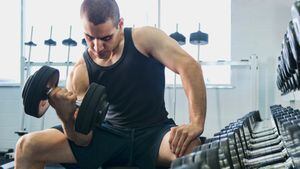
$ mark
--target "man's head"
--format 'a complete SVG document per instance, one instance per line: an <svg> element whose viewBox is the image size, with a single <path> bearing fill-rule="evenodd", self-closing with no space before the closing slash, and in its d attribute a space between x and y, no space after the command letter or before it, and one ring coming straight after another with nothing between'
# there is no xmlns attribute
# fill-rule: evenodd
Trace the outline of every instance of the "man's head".
<svg viewBox="0 0 300 169"><path fill-rule="evenodd" d="M117 26L119 22L120 16L119 12L119 8L115 0L84 0L81 6L80 14L81 18L84 18L91 22L95 25L101 24L106 22L106 21L111 19L116 27L118 27Z"/></svg>
<svg viewBox="0 0 300 169"><path fill-rule="evenodd" d="M124 19L120 18L118 5L116 4L115 0L84 0L81 7L80 15L83 23L84 33L85 38L89 47L89 51L95 56L101 58L105 58L111 55L118 48L120 43L123 38L123 34L122 30L123 26L123 20Z"/></svg>

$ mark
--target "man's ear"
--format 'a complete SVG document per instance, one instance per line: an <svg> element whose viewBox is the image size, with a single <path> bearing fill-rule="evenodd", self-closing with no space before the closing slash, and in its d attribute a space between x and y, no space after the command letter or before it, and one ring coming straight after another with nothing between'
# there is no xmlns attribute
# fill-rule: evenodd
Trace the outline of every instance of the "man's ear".
<svg viewBox="0 0 300 169"><path fill-rule="evenodd" d="M122 17L119 19L118 28L123 29L124 23L124 19Z"/></svg>

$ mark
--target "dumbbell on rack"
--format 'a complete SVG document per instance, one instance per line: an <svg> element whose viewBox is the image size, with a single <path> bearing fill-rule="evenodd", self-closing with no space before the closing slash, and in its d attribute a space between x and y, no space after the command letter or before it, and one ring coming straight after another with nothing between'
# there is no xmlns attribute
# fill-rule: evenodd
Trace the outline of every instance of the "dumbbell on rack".
<svg viewBox="0 0 300 169"><path fill-rule="evenodd" d="M241 160L242 158L241 165L249 168L249 166L255 167L267 165L273 162L273 161L277 161L282 156L278 157L274 155L270 156L267 156L267 155L275 153L281 150L282 150L282 144L276 145L277 141L273 142L272 141L272 137L268 136L262 137L263 139L258 143L251 143L252 138L249 135L250 134L245 127L246 122L239 128L242 129L240 133L236 128L235 134L236 133L239 135L235 135L231 134L226 137L230 140L235 140L235 142L229 140L229 144L231 141L231 145L233 148L236 144L236 149L240 157ZM258 133L261 134L265 132L261 131ZM235 143L240 141L240 144ZM270 131L272 130L266 130L266 132ZM250 119L246 119L247 122ZM273 144L275 145L273 146L269 146ZM247 133L248 133L248 138L247 136L246 132ZM259 139L261 138L256 138ZM264 160L261 159L263 158Z"/></svg>
<svg viewBox="0 0 300 169"><path fill-rule="evenodd" d="M299 116L300 118L300 111L298 110L294 110L290 107L284 108L278 105L276 105L271 107L271 110L273 117L277 124L276 124L282 136L287 149L287 151L292 160L291 160L294 165L295 169L300 167L300 163L299 159L300 155L300 144L299 140L300 136L299 130L300 131L299 123L300 121Z"/></svg>
<svg viewBox="0 0 300 169"><path fill-rule="evenodd" d="M299 150L300 143L294 144L298 141L294 141L291 147L291 140L287 145L288 142L285 137L282 137L277 130L272 120L263 121L260 119L259 112L255 111L256 112L251 112L242 118L237 120L237 122L231 123L219 132L215 134L213 138L207 139L205 143L194 149L193 153L190 154L177 159L172 163L172 168L177 168L184 165L185 166L192 165L196 163L201 167L205 165L211 168L292 168L295 164L296 159L300 161L298 158L292 158L290 149L294 149L293 153L300 157L299 152L295 153L295 149ZM217 153L213 153L208 150L217 149ZM215 164L208 163L206 162L214 160ZM287 124L283 127L287 128Z"/></svg>
<svg viewBox="0 0 300 169"><path fill-rule="evenodd" d="M48 101L49 95L53 89L57 88L59 80L59 72L58 70L48 66L42 66L41 68L28 78L23 89L22 94L24 108L26 114L39 118L45 114L50 105ZM75 124L75 130L80 133L87 134L95 127L103 121L106 115L109 104L107 101L107 96L105 87L95 83L91 83L83 99L84 100L77 100L75 105L79 108Z"/></svg>

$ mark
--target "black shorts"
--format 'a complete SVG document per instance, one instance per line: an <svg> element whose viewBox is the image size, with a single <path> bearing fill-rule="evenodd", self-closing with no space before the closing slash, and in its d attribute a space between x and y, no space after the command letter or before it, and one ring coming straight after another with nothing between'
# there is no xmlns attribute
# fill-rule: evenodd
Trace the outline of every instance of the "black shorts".
<svg viewBox="0 0 300 169"><path fill-rule="evenodd" d="M73 154L77 161L77 166L83 169L94 169L100 166L104 167L109 166L135 166L144 169L153 169L155 168L160 145L164 135L171 129L169 128L176 126L174 121L172 119L168 119L163 123L159 125L137 129L133 129L116 127L112 125L108 122L103 122L101 127L96 127L93 131L93 137L91 143L86 147L79 146L70 140L68 141ZM57 129L62 132L63 132L62 126L56 126L52 127Z"/></svg>

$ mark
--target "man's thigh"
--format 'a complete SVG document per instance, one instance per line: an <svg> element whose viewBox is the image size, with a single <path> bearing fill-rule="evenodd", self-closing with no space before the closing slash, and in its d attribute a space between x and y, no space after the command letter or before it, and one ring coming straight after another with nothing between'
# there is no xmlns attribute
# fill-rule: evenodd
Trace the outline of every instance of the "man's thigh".
<svg viewBox="0 0 300 169"><path fill-rule="evenodd" d="M176 126L175 122L171 119L166 119L163 123L152 127L148 127L140 130L136 130L135 132L134 145L134 162L138 167L146 169L151 169L155 168L157 164L157 160L159 152L161 142L163 138L168 131L170 131L170 128Z"/></svg>
<svg viewBox="0 0 300 169"><path fill-rule="evenodd" d="M84 147L76 145L75 143L69 140L70 148L77 162L77 166L87 169L92 168L98 168L99 166L106 165L107 162L111 163L115 163L126 164L128 160L127 157L127 148L130 143L130 138L127 133L122 133L122 131L118 131L112 128L108 125L104 124L100 127L98 127L93 130L93 137L89 145ZM59 126L54 127L62 132L60 125ZM66 166L65 164L62 165Z"/></svg>

